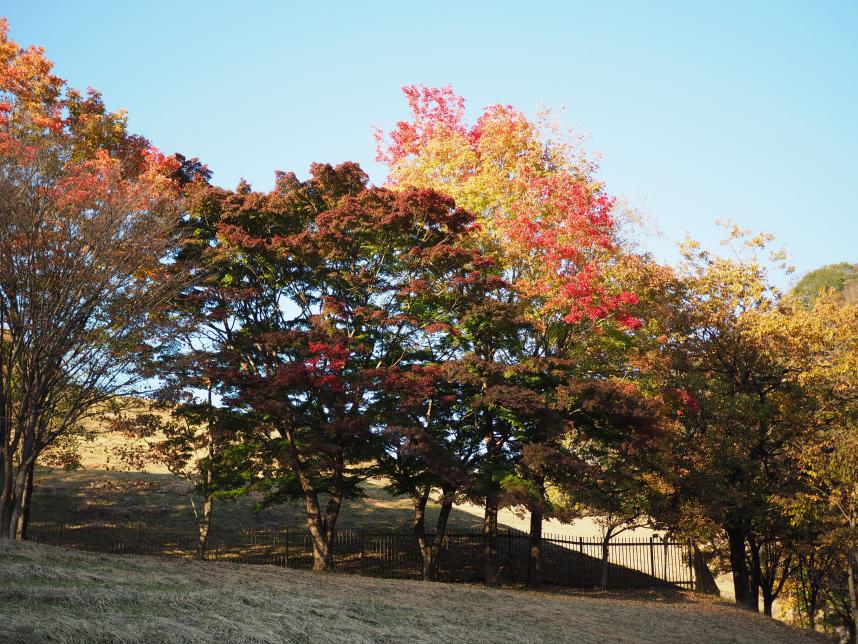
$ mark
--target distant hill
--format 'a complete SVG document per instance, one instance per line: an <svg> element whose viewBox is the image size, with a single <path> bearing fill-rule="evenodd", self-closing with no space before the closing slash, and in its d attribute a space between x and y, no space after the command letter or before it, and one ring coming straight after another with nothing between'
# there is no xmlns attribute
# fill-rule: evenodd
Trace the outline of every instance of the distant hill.
<svg viewBox="0 0 858 644"><path fill-rule="evenodd" d="M805 274L793 289L793 293L807 306L811 306L818 295L824 289L829 289L841 294L845 302L853 304L858 303L858 264L852 264L845 261L824 266Z"/></svg>

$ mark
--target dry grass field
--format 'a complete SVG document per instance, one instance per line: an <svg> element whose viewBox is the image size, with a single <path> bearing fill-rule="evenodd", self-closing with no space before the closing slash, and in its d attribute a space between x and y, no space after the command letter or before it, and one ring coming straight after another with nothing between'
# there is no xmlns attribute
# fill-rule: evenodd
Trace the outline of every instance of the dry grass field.
<svg viewBox="0 0 858 644"><path fill-rule="evenodd" d="M98 643L215 642L460 642L715 642L748 643L820 642L815 637L760 616L747 614L715 601L680 592L627 595L582 593L547 594L485 589L477 587L374 579L347 575L328 575L258 566L204 563L185 560L91 554L36 544L0 542L0 641L5 643L32 642Z"/></svg>

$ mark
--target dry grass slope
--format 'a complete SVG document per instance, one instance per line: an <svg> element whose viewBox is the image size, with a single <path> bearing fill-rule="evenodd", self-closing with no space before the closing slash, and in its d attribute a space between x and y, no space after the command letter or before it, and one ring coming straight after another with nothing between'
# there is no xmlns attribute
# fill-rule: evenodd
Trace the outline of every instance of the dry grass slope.
<svg viewBox="0 0 858 644"><path fill-rule="evenodd" d="M722 604L680 593L637 599L620 596L553 595L331 575L250 566L90 554L29 543L0 542L0 642L187 642L387 642L391 641L530 642L746 642L750 643L819 642L813 637L762 617L745 614Z"/></svg>

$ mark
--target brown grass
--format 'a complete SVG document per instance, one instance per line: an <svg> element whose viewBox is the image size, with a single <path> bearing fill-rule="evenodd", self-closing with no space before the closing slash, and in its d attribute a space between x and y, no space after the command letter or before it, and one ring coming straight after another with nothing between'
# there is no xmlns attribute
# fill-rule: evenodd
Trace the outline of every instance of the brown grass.
<svg viewBox="0 0 858 644"><path fill-rule="evenodd" d="M0 542L0 642L19 642L387 642L394 641L523 642L819 642L817 638L760 616L747 614L720 603L677 592L630 596L616 593L555 595L454 585L372 579L251 566L91 554L29 543Z"/></svg>

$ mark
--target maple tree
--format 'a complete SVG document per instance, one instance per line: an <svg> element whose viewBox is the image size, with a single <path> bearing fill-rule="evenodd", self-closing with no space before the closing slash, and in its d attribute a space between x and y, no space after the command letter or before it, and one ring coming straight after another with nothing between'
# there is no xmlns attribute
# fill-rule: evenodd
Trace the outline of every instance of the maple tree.
<svg viewBox="0 0 858 644"><path fill-rule="evenodd" d="M460 239L451 238L449 242L461 244L462 249L443 271L436 272L429 289L410 307L416 323L414 363L402 364L384 382L384 446L379 455L380 472L389 478L392 491L410 496L414 506L413 530L420 548L424 579L435 580L438 551L445 535L448 517L455 500L473 493L479 483L478 471L486 454L480 449L484 434L469 402L476 395L485 393L485 381L480 375L485 364L476 353L488 334L507 333L509 341L517 327L514 309L502 302L506 284L497 274L495 263L480 256L469 244L468 235L460 235ZM425 509L434 489L440 492L440 509L434 532L430 538L425 527Z"/></svg>
<svg viewBox="0 0 858 644"><path fill-rule="evenodd" d="M40 454L121 393L130 391L140 377L134 373L156 347L164 319L157 314L178 287L182 276L168 271L164 262L175 249L176 227L180 214L172 175L179 161L161 154L144 139L127 131L124 112L108 112L96 91L80 94L51 72L52 65L39 47L22 48L9 38L6 20L0 21L0 257L0 441L0 535L21 539L25 534L34 465Z"/></svg>
<svg viewBox="0 0 858 644"><path fill-rule="evenodd" d="M638 327L641 321L630 313L638 298L623 287L612 266L616 258L614 202L594 176L596 167L583 153L577 140L555 128L547 118L534 122L509 105L488 106L471 126L465 122L464 101L449 88L404 87L412 118L398 123L388 135L378 130L378 159L389 167L388 183L395 188L419 187L436 189L453 197L459 206L476 213L475 241L486 255L495 258L508 285L507 300L516 304L525 323L514 346L485 346L475 351L484 360L507 366L534 359L569 358L608 325L622 332ZM514 475L514 460L509 452L512 437L527 427L539 434L540 424L524 417L509 422L484 405L484 447L486 455L481 466L486 510L484 526L487 581L496 578L492 546L502 481ZM533 543L539 542L542 521L533 521ZM531 391L527 396L519 386L522 395L536 400L546 392ZM534 508L544 507L544 499L536 498ZM533 547L534 557L538 557L539 547ZM533 489L543 488L537 480Z"/></svg>
<svg viewBox="0 0 858 644"><path fill-rule="evenodd" d="M217 229L218 249L236 268L220 281L236 292L229 314L237 323L223 355L230 367L224 378L230 390L227 401L252 417L256 426L258 468L270 502L297 496L304 499L314 550L314 568L328 570L333 566L332 543L342 499L360 494L359 484L379 450L389 408L385 393L398 387L401 379L413 377L412 367L422 360L426 336L440 333L428 329L439 309L435 302L456 294L436 294L436 286L449 283L453 290L470 280L467 264L483 260L454 241L466 235L473 217L455 207L451 199L426 190L396 192L367 187L366 175L353 163L336 166L313 165L311 179L302 183L293 175L280 175L276 190L265 196L245 188L220 197ZM319 501L322 493L328 498L324 508Z"/></svg>

